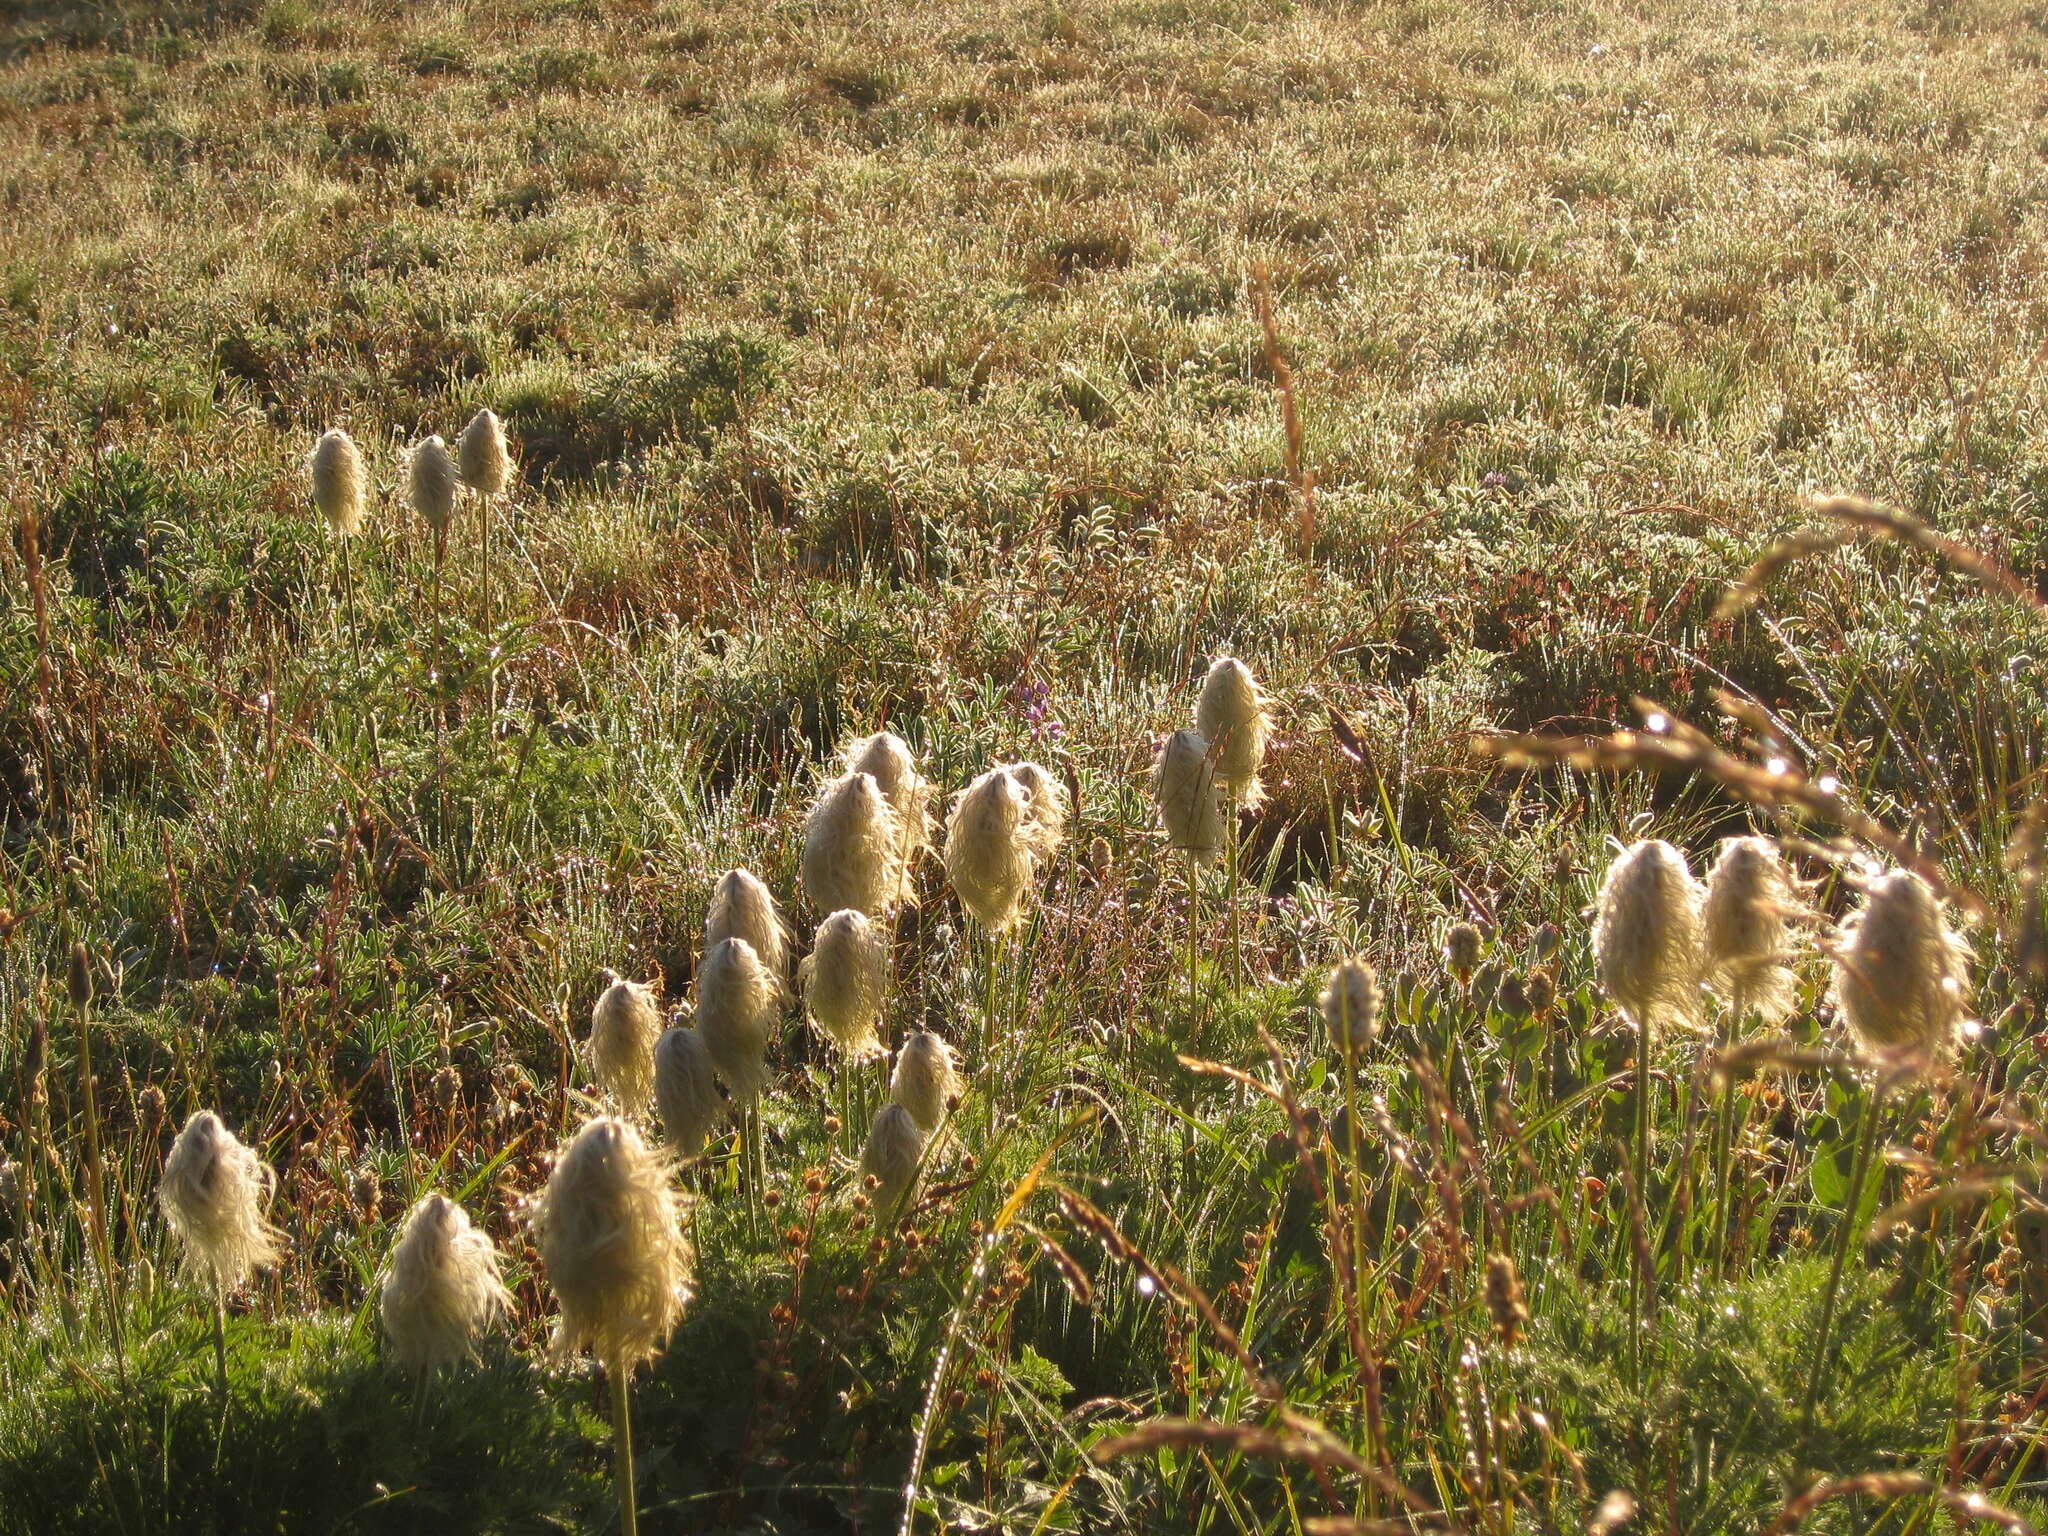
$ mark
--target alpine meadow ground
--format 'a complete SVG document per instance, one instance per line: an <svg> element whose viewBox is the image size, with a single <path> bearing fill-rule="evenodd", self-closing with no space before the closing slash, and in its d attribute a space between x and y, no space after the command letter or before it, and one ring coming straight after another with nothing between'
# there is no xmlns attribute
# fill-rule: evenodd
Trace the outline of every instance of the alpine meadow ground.
<svg viewBox="0 0 2048 1536"><path fill-rule="evenodd" d="M1641 6L1513 0L459 1L27 0L0 14L0 1532L1060 1532L1698 1536L2048 1528L2048 926L2047 12L1998 0Z"/></svg>

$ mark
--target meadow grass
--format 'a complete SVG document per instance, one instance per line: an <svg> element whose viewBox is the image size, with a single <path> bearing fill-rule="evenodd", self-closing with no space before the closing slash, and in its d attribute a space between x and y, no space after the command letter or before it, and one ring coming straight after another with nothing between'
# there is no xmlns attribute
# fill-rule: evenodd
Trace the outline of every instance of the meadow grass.
<svg viewBox="0 0 2048 1536"><path fill-rule="evenodd" d="M1739 615L1716 603L1818 492L1873 496L2037 584L2048 563L2040 363L2047 16L2002 0L1691 6L1106 0L740 5L718 0L476 0L456 5L30 1L0 21L0 1129L0 1532L608 1528L608 1383L544 1362L554 1302L520 1213L599 1097L583 1047L607 967L687 1007L713 883L739 865L768 882L808 952L804 817L849 739L897 731L943 798L998 762L1042 761L1073 797L1066 839L1000 944L965 916L931 855L895 917L885 1038L929 1028L965 1052L966 1087L899 1225L872 1207L853 1162L882 1077L855 1090L792 1003L759 1115L760 1190L725 1137L693 1182L696 1297L631 1401L644 1530L1753 1531L1925 1531L1991 1502L2039 1525L2048 1227L2039 1192L2040 784L2048 693L2038 609L1895 537L1850 542L1789 566ZM1594 974L1585 913L1618 841L1667 837L1703 871L1721 835L1782 830L1825 919L1853 908L1860 864L1922 858L1969 912L1979 1021L1952 1068L1884 1096L1845 1063L1810 928L1784 1033L1721 1086L1701 1037L1659 1027L1651 1074ZM378 1336L377 1279L408 1210L431 1187L459 1200L504 1252L517 1321L420 1396ZM209 1107L276 1169L286 1260L229 1298L221 1405L209 1294L184 1274L153 1197L171 1137ZM1245 658L1276 709L1262 802L1237 816L1229 865L1195 872L1159 833L1146 777L1219 654ZM466 493L445 560L405 499L405 448L500 413L518 468L484 546ZM1632 727L1642 694L1749 774L1517 768L1473 741ZM362 446L371 495L346 567L311 498L305 456L335 426ZM1316 1007L1331 965L1356 953L1379 970L1378 1036L1346 1057ZM1840 793L1781 820L1785 776ZM1479 928L1473 965L1445 961L1455 922ZM1707 763L1677 730L1665 766Z"/></svg>

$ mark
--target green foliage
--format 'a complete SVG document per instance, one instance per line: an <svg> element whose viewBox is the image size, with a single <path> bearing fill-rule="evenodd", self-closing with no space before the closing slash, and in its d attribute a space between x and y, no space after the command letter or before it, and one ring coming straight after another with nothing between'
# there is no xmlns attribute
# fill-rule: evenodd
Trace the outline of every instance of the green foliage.
<svg viewBox="0 0 2048 1536"><path fill-rule="evenodd" d="M1000 948L964 917L930 855L894 928L887 1036L931 1027L963 1049L970 1084L904 1227L881 1231L853 1165L882 1074L844 1069L791 1006L763 1119L774 1203L754 1208L727 1143L690 1174L698 1292L670 1349L633 1382L646 1530L893 1530L960 1529L1299 1532L1312 1516L1388 1517L1381 1463L1436 1526L1570 1532L1626 1487L1645 1529L1755 1534L1812 1477L1912 1470L2033 1511L2044 1254L2020 1124L2048 1081L2023 946L2041 896L2013 845L2048 759L2038 614L1899 543L1858 544L1794 563L1735 621L1715 602L1821 485L1875 494L2038 582L2048 551L2034 326L2042 18L1996 2L1790 14L1532 3L1256 6L1236 0L720 8L685 0L507 0L484 7L36 4L0 21L0 436L13 512L0 566L0 1463L0 1530L606 1529L601 1384L539 1366L551 1298L519 1219L559 1136L596 1103L582 1043L603 968L644 976L685 1016L713 878L752 867L809 941L799 870L805 809L847 737L887 726L911 740L942 804L992 761L1037 758L1074 796L1068 839ZM1694 1038L1658 1038L1642 1240L1659 1266L1648 1353L1628 1358L1635 1035L1594 986L1584 913L1616 838L1669 836L1701 863L1758 813L1697 779L1511 773L1473 761L1475 737L1633 724L1633 694L1820 776L1977 894L1978 1037L1940 1089L1894 1096L1863 1208L1844 1210L1864 1086L1796 1062L1722 1090ZM210 1337L151 1199L170 1134L198 1107L216 1107L276 1171L288 1259L232 1303L227 1416L211 1400ZM519 1322L415 1409L377 1345L376 1279L407 1208L429 1186L457 1195L502 1250ZM1277 709L1263 800L1239 813L1240 888L1161 849L1144 774L1211 657L1245 656ZM464 493L442 562L406 502L400 449L487 406L509 422L519 480L489 506ZM1380 1036L1355 1064L1336 1058L1314 1003L1329 964L1357 952L1382 972ZM336 424L363 449L367 523L342 546L310 506L305 455ZM81 1201L89 1030L119 1340ZM1806 1529L1928 1531L1932 1502L1865 1495L1816 1508ZM1850 1237L1829 1392L1803 1421L1821 1286ZM1822 931L1856 900L1818 819L1796 828ZM1802 947L1791 1044L1833 1046L1825 957ZM1341 1442L1315 1468L1241 1439L1286 1411ZM1164 1415L1207 1433L1099 1462L1093 1451ZM1449 975L1442 938L1456 919L1484 928L1476 970ZM66 1001L74 941L99 980L89 1021ZM1488 1291L1494 1256L1518 1266L1526 1320ZM1859 1247L1871 1218L1912 1198L1903 1229ZM1762 713L1714 727L1720 688Z"/></svg>

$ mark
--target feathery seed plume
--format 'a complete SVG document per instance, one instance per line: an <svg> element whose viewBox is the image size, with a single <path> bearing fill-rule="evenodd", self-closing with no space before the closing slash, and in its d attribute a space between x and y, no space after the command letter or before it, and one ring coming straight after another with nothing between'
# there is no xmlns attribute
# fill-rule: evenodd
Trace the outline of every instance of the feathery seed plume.
<svg viewBox="0 0 2048 1536"><path fill-rule="evenodd" d="M728 937L707 949L698 971L697 1029L717 1071L739 1107L748 1108L756 1102L771 1080L766 1058L772 1039L781 990L748 940Z"/></svg>
<svg viewBox="0 0 2048 1536"><path fill-rule="evenodd" d="M1341 962L1333 968L1318 1001L1330 1039L1348 1057L1368 1046L1376 1034L1382 997L1375 969L1362 958L1352 957Z"/></svg>
<svg viewBox="0 0 2048 1536"><path fill-rule="evenodd" d="M511 1311L512 1297L499 1277L497 1253L487 1233L473 1226L464 1208L438 1193L429 1193L413 1207L398 1241L380 1290L380 1314L401 1364L413 1372L427 1372L472 1356L482 1333Z"/></svg>
<svg viewBox="0 0 2048 1536"><path fill-rule="evenodd" d="M847 771L871 775L896 814L901 842L901 871L903 883L898 900L907 901L911 898L910 877L917 855L930 844L932 786L922 775L907 743L900 736L884 731L853 742L846 751Z"/></svg>
<svg viewBox="0 0 2048 1536"><path fill-rule="evenodd" d="M871 773L850 772L826 784L806 822L800 869L806 892L817 911L828 913L846 908L880 915L897 902L903 889L903 840L898 816Z"/></svg>
<svg viewBox="0 0 2048 1536"><path fill-rule="evenodd" d="M1198 864L1213 864L1221 849L1224 833L1215 769L1209 755L1209 742L1195 730L1180 730L1166 740L1152 774L1151 788L1170 847L1190 854Z"/></svg>
<svg viewBox="0 0 2048 1536"><path fill-rule="evenodd" d="M876 1031L888 982L888 953L883 935L864 913L847 908L832 914L816 930L813 953L800 966L807 1011L813 1023L850 1059L861 1060L880 1049Z"/></svg>
<svg viewBox="0 0 2048 1536"><path fill-rule="evenodd" d="M875 1204L882 1212L890 1212L908 1195L917 1175L927 1135L901 1103L891 1102L876 1115L862 1153L860 1171L876 1180Z"/></svg>
<svg viewBox="0 0 2048 1536"><path fill-rule="evenodd" d="M679 1227L680 1206L665 1161L649 1149L629 1121L601 1116L585 1124L557 1159L542 1196L529 1213L529 1223L561 1312L551 1347L560 1360L588 1346L609 1371L626 1371L659 1352L689 1301L693 1255Z"/></svg>
<svg viewBox="0 0 2048 1536"><path fill-rule="evenodd" d="M261 1209L274 1184L273 1172L210 1111L201 1110L190 1116L168 1154L157 1197L171 1230L181 1240L188 1269L209 1276L223 1294L241 1285L255 1268L276 1266L282 1255L282 1233L265 1219Z"/></svg>
<svg viewBox="0 0 2048 1536"><path fill-rule="evenodd" d="M1704 894L1679 850L1664 840L1641 840L1613 860L1605 876L1598 899L1592 939L1597 971L1601 986L1640 1028L1663 1022L1689 1028L1698 1027L1701 1005L1699 984L1704 966L1702 906Z"/></svg>
<svg viewBox="0 0 2048 1536"><path fill-rule="evenodd" d="M1703 937L1710 984L1732 1003L1755 1008L1767 1024L1776 1025L1792 1010L1796 978L1787 961L1790 929L1786 918L1804 909L1794 880L1784 866L1777 842L1763 836L1724 838L1707 880L1703 912Z"/></svg>
<svg viewBox="0 0 2048 1536"><path fill-rule="evenodd" d="M1065 787L1049 771L1035 761L1026 760L1007 766L1005 770L1023 792L1025 800L1022 827L1024 839L1033 857L1035 873L1050 862L1064 839L1068 808Z"/></svg>
<svg viewBox="0 0 2048 1536"><path fill-rule="evenodd" d="M459 475L462 483L483 494L494 495L503 491L509 482L511 469L510 453L500 419L486 407L478 411L466 425L458 440Z"/></svg>
<svg viewBox="0 0 2048 1536"><path fill-rule="evenodd" d="M779 984L787 977L789 948L787 931L771 892L761 880L745 869L736 868L723 875L714 888L706 918L704 944L707 951L725 938L742 938L750 944L766 970Z"/></svg>
<svg viewBox="0 0 2048 1536"><path fill-rule="evenodd" d="M1239 659L1220 656L1208 670L1200 696L1195 717L1197 732L1216 747L1215 771L1228 800L1236 806L1256 806L1264 798L1260 777L1271 727L1265 697L1250 670Z"/></svg>
<svg viewBox="0 0 2048 1536"><path fill-rule="evenodd" d="M1928 1063L1949 1055L1969 999L1969 952L1960 937L1949 927L1938 898L1922 877L1909 871L1892 871L1867 882L1863 906L1844 922L1829 947L1833 964L1832 996L1860 1050L1880 1062Z"/></svg>
<svg viewBox="0 0 2048 1536"><path fill-rule="evenodd" d="M607 984L593 1008L589 1044L590 1067L599 1084L615 1099L626 1115L638 1114L646 1108L652 1089L654 1073L653 1050L662 1029L654 992L642 983L625 980L606 970Z"/></svg>
<svg viewBox="0 0 2048 1536"><path fill-rule="evenodd" d="M655 1047L654 1088L656 1104L666 1138L679 1159L698 1157L724 1118L725 1102L718 1090L713 1059L701 1034L695 1028L676 1028L665 1032Z"/></svg>
<svg viewBox="0 0 2048 1536"><path fill-rule="evenodd" d="M364 477L361 456L347 431L332 428L320 437L310 459L313 498L318 509L335 535L345 537L360 531L364 509Z"/></svg>
<svg viewBox="0 0 2048 1536"><path fill-rule="evenodd" d="M943 857L947 874L965 909L992 932L1003 932L1016 921L1025 896L1034 881L1036 865L1025 827L1028 810L1027 790L1007 771L998 766L977 777L956 799L949 822Z"/></svg>
<svg viewBox="0 0 2048 1536"><path fill-rule="evenodd" d="M411 505L437 537L444 536L455 518L458 475L456 467L441 436L431 435L414 446L409 457L408 494Z"/></svg>
<svg viewBox="0 0 2048 1536"><path fill-rule="evenodd" d="M903 1108L923 1133L932 1134L943 1124L960 1090L951 1047L940 1036L928 1031L911 1032L899 1049L890 1082L890 1100Z"/></svg>

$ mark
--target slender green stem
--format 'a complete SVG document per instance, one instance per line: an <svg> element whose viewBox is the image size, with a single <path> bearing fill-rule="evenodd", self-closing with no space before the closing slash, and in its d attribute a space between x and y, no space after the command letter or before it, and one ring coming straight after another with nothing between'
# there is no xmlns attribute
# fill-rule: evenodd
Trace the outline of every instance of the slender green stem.
<svg viewBox="0 0 2048 1536"><path fill-rule="evenodd" d="M341 536L337 540L344 596L345 620L349 631L352 660L356 670L359 674L362 666L361 641L356 598L349 551L349 537Z"/></svg>
<svg viewBox="0 0 2048 1536"><path fill-rule="evenodd" d="M1242 991L1245 983L1245 971L1242 954L1239 907L1240 857L1239 828L1235 805L1226 808L1226 887L1225 904L1228 917L1230 947L1232 956L1232 982L1235 990Z"/></svg>
<svg viewBox="0 0 2048 1536"><path fill-rule="evenodd" d="M1638 1021L1633 1175L1637 1197L1646 1211L1649 1204L1647 1178L1651 1160L1652 1121L1651 1102L1654 1089L1652 1070L1653 1029L1647 1016ZM1644 1257L1631 1241L1631 1331L1630 1358L1633 1385L1640 1391L1642 1383L1644 1322L1654 1284L1654 1273L1646 1274ZM1649 1263L1654 1266L1654 1254L1650 1256Z"/></svg>
<svg viewBox="0 0 2048 1536"><path fill-rule="evenodd" d="M985 1113L991 1116L996 1112L998 1057L1001 1042L996 1023L1000 989L1001 968L1005 950L1005 934L997 932L987 934L988 946L981 1027L980 1062L985 1071L991 1090L985 1097Z"/></svg>
<svg viewBox="0 0 2048 1536"><path fill-rule="evenodd" d="M228 1382L225 1349L225 1290L217 1283L214 1290L213 1331L217 1403L224 1417L228 1400Z"/></svg>
<svg viewBox="0 0 2048 1536"><path fill-rule="evenodd" d="M481 588L488 698L486 725L487 737L494 724L496 715L497 683L494 648L492 642L494 623L492 577L492 541L491 498L487 492L480 492L480 532Z"/></svg>
<svg viewBox="0 0 2048 1536"><path fill-rule="evenodd" d="M1865 1100L1861 1132L1855 1154L1846 1210L1841 1221L1823 1300L1822 1312L1815 1338L1813 1358L1801 1413L1801 1442L1810 1435L1817 1406L1826 1389L1829 1370L1829 1352L1842 1275L1859 1225L1863 1193L1876 1145L1885 1091L1882 1085L1874 1085Z"/></svg>
<svg viewBox="0 0 2048 1536"><path fill-rule="evenodd" d="M637 1536L637 1509L634 1486L635 1482L631 1433L629 1373L622 1361L607 1366L607 1373L610 1377L617 1486L622 1536Z"/></svg>
<svg viewBox="0 0 2048 1536"><path fill-rule="evenodd" d="M440 783L445 763L445 747L444 743L445 711L441 693L444 666L443 645L442 580L446 557L446 530L436 529L434 535L433 578L430 598L433 652L430 668L430 698L434 721L436 797L438 802Z"/></svg>

